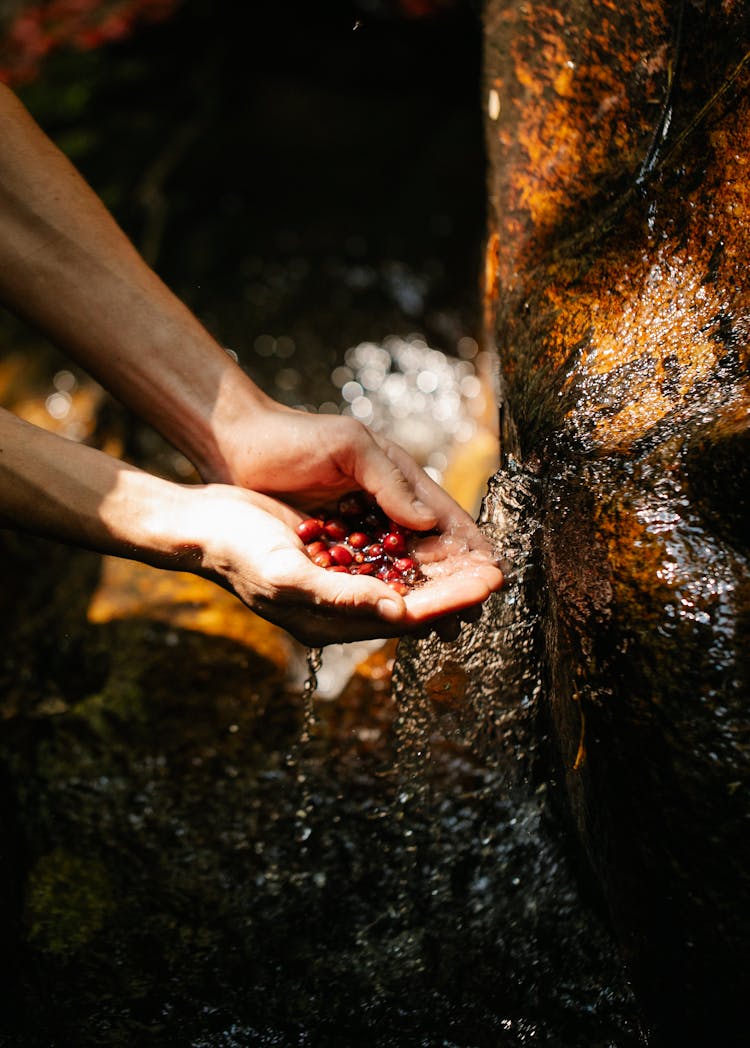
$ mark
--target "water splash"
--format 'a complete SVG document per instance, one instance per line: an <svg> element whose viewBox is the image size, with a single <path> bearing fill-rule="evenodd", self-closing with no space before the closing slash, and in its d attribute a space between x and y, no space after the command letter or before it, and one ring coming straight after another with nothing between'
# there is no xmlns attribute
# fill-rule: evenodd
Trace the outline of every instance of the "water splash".
<svg viewBox="0 0 750 1048"><path fill-rule="evenodd" d="M295 774L295 780L300 792L300 799L295 815L295 838L303 845L308 841L312 833L312 823L313 801L306 766L309 759L308 751L314 735L316 723L315 699L318 683L318 674L322 665L322 648L308 648L306 654L308 674L303 686L302 695L302 722L299 734L287 758L287 765Z"/></svg>

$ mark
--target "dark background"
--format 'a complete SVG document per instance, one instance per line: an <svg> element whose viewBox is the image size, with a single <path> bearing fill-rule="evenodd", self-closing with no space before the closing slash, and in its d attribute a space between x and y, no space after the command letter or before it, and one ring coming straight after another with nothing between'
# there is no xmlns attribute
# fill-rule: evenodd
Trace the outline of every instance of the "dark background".
<svg viewBox="0 0 750 1048"><path fill-rule="evenodd" d="M461 335L476 334L479 260L484 214L484 157L479 99L480 31L478 16L470 3L408 5L421 17L406 17L401 6L358 0L248 4L186 0L166 23L138 29L129 39L92 51L60 50L43 65L40 77L20 92L36 117L81 169L155 268L271 393L292 403L336 399L328 377L347 347L360 341L419 331L434 345L452 353ZM303 389L282 390L273 386L278 362L255 352L255 340L262 334L290 336L295 346L290 363L304 374Z"/></svg>

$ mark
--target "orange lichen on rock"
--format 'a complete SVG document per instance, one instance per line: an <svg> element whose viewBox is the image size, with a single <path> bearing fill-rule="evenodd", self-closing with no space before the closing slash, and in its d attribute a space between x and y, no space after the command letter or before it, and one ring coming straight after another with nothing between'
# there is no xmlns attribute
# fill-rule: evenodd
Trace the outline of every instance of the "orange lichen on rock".
<svg viewBox="0 0 750 1048"><path fill-rule="evenodd" d="M750 337L750 287L746 278L750 219L750 98L740 93L732 105L716 111L703 145L710 174L700 179L678 171L660 173L642 194L625 191L620 214L593 224L588 236L561 243L557 254L525 275L528 299L525 310L508 311L499 344L512 350L502 362L506 377L514 377L522 357L524 374L537 370L556 375L559 389L567 395L567 421L603 451L625 450L672 413L684 410L732 358L738 368L747 368ZM688 168L693 161L687 140L675 154ZM750 85L750 68L743 77Z"/></svg>
<svg viewBox="0 0 750 1048"><path fill-rule="evenodd" d="M501 45L488 54L492 74L502 61L514 72L501 89L495 135L502 151L513 159L506 176L501 174L497 207L502 219L502 240L520 240L518 247L534 248L534 254L549 243L549 237L561 226L580 219L580 210L605 193L627 172L636 168L644 153L668 85L668 32L662 3L652 0L621 17L605 3L595 2L568 19L552 5L537 4L525 6L518 15L507 51Z"/></svg>
<svg viewBox="0 0 750 1048"><path fill-rule="evenodd" d="M483 289L485 330L489 332L494 331L498 294L498 272L499 238L497 231L493 230L487 238L485 250L484 284Z"/></svg>
<svg viewBox="0 0 750 1048"><path fill-rule="evenodd" d="M439 671L431 676L423 685L426 696L433 702L439 706L447 709L456 709L461 707L465 698L469 679L467 671L463 665L452 660L446 660L441 666Z"/></svg>
<svg viewBox="0 0 750 1048"><path fill-rule="evenodd" d="M637 605L644 626L653 626L660 620L664 604L670 600L671 591L662 580L662 570L667 554L663 540L653 533L639 516L635 506L624 504L621 500L615 505L611 505L597 514L598 537L606 550L613 600L620 609Z"/></svg>

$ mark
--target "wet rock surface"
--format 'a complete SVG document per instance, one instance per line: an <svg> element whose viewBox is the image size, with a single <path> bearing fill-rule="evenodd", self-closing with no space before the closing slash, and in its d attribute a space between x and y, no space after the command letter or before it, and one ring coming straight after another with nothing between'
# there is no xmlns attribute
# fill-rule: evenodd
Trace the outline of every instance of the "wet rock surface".
<svg viewBox="0 0 750 1048"><path fill-rule="evenodd" d="M504 389L502 438L505 463L484 508L489 528L506 519L507 508L496 492L514 484L514 470L535 477L535 495L518 526L537 535L531 561L538 576L520 609L511 589L449 656L435 655L429 643L409 655L409 688L429 682L441 657L478 663L466 700L492 710L492 692L548 746L537 745L533 766L556 798L556 809L574 830L604 901L654 1044L743 1043L748 974L747 892L748 566L746 532L747 336L750 323L748 181L748 6L630 4L616 12L606 3L513 5L490 1L485 10L485 92L490 170L491 225L487 245L487 320L497 339ZM518 646L509 684L494 672L506 660L506 639L531 624L535 643ZM513 733L497 737L510 762L518 749ZM531 719L522 713L535 678Z"/></svg>

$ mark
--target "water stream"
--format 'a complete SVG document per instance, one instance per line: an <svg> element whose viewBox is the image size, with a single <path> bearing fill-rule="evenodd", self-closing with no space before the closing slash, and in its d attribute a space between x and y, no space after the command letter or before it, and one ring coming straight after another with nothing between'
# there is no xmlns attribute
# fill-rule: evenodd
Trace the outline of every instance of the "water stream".
<svg viewBox="0 0 750 1048"><path fill-rule="evenodd" d="M308 648L306 652L307 676L304 682L302 694L302 720L299 735L287 759L290 767L294 772L296 781L300 789L300 800L296 815L297 822L296 833L297 840L303 845L309 838L311 833L312 803L308 782L306 763L308 759L307 750L312 738L316 723L315 698L318 685L317 675L322 665L323 648Z"/></svg>

